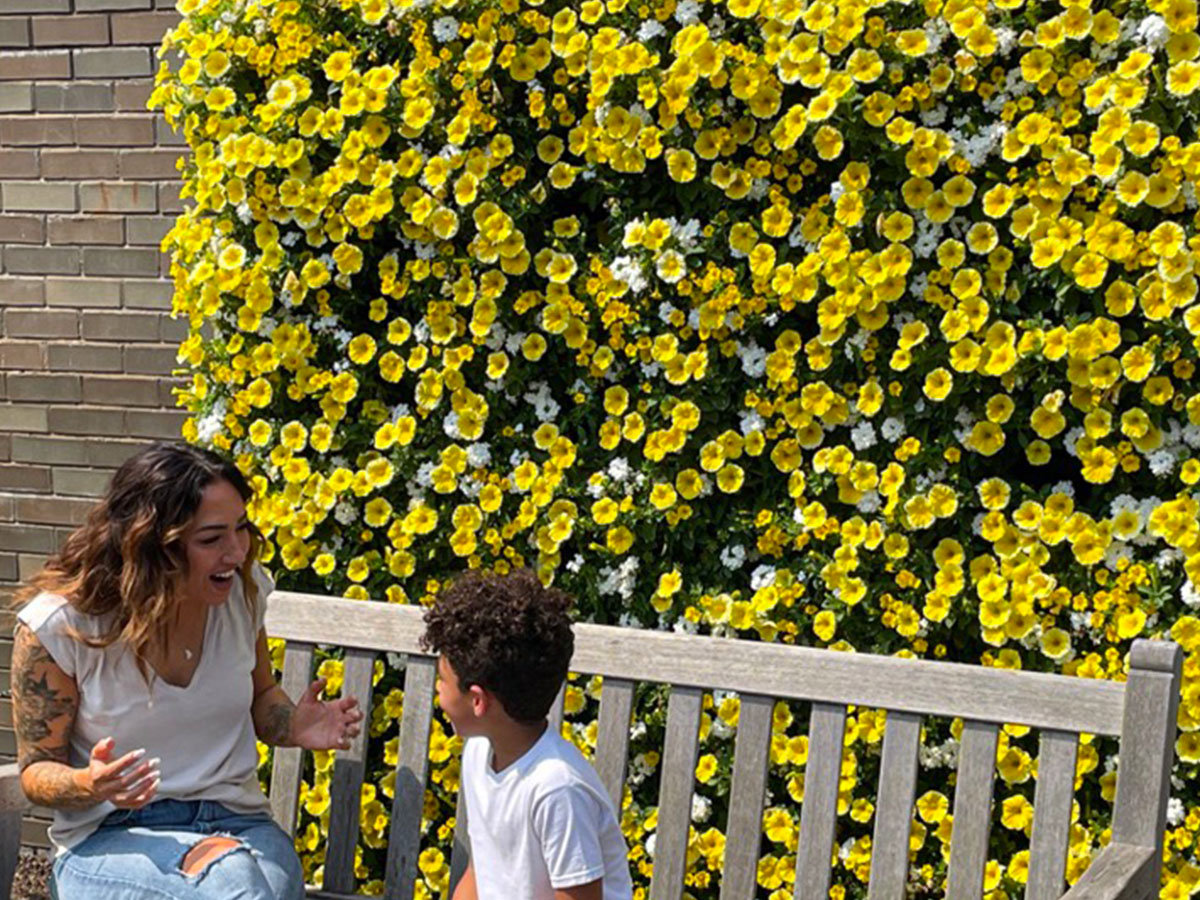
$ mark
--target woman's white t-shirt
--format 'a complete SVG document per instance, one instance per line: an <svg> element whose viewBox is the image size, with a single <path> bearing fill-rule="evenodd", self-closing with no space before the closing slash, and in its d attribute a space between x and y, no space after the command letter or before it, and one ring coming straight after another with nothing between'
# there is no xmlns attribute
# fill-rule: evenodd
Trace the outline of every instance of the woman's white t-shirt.
<svg viewBox="0 0 1200 900"><path fill-rule="evenodd" d="M122 641L98 650L72 639L67 632L71 627L84 634L100 634L102 621L78 612L60 595L40 593L19 611L16 618L31 629L57 665L78 684L79 704L70 740L69 763L77 767L87 766L93 746L108 735L115 739L113 758L143 747L146 759L160 759L161 782L155 799L211 800L242 814L262 812L269 808L257 777L258 758L251 710L257 635L263 624L267 596L275 585L256 563L251 571L259 594L253 608L248 607L240 580L236 577L227 601L209 609L198 666L187 688L175 686L153 675L148 686ZM107 801L83 810L56 809L49 834L58 854L86 839L116 807Z"/></svg>
<svg viewBox="0 0 1200 900"><path fill-rule="evenodd" d="M465 792L470 853L479 900L553 900L555 889L574 887L603 878L603 900L630 900L632 893L627 847L610 798L597 773L575 746L549 727L527 752L499 773L492 768L492 748L486 737L470 737L463 747L461 789Z"/></svg>

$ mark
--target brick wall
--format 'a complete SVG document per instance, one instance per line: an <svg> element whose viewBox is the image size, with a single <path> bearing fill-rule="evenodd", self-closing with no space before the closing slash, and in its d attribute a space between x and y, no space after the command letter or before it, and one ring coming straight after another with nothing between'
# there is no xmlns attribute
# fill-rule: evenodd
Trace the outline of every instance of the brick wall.
<svg viewBox="0 0 1200 900"><path fill-rule="evenodd" d="M134 449L152 438L177 436L182 418L171 395L175 348L186 329L169 317L171 290L159 244L180 208L175 162L183 150L181 142L145 105L152 88L160 38L178 20L173 0L0 0L0 606L82 517L117 465ZM12 617L0 615L0 761L11 760L14 749L7 689ZM46 845L44 816L33 816L24 825L28 844Z"/></svg>

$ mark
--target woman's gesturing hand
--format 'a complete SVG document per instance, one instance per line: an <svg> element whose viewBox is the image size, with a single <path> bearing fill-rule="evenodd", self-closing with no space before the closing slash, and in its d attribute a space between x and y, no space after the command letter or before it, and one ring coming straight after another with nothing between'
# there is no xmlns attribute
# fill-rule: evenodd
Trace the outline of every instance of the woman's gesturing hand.
<svg viewBox="0 0 1200 900"><path fill-rule="evenodd" d="M312 750L348 749L353 738L360 734L363 713L356 698L348 697L330 701L321 701L317 698L325 685L327 679L319 678L310 685L297 704L292 719L291 743L302 748Z"/></svg>
<svg viewBox="0 0 1200 900"><path fill-rule="evenodd" d="M114 760L112 756L116 744L112 737L107 737L96 743L92 750L87 768L82 770L83 786L97 803L107 801L122 809L139 809L153 800L161 779L159 768L160 760L154 758L140 763L146 752L142 748L125 754Z"/></svg>

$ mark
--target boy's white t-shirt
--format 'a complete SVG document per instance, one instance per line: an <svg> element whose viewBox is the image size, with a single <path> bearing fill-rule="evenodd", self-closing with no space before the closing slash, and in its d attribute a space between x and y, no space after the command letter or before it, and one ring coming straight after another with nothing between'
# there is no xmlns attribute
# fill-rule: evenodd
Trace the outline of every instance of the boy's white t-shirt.
<svg viewBox="0 0 1200 900"><path fill-rule="evenodd" d="M592 766L575 746L549 727L526 753L499 773L493 769L491 743L482 736L466 740L462 760L462 788L465 792L470 854L480 900L553 900L554 890L578 886L603 878L603 900L630 900L632 893L626 846L610 797Z"/></svg>
<svg viewBox="0 0 1200 900"><path fill-rule="evenodd" d="M84 634L99 635L104 622L75 610L63 596L39 593L17 613L17 618L33 631L58 666L78 684L79 704L70 740L69 765L86 767L94 744L108 735L115 739L114 757L144 747L147 759L160 758L161 782L155 799L212 800L245 815L269 809L257 777L258 758L251 709L257 635L263 624L267 597L275 585L257 563L251 569L258 595L253 609L248 608L241 582L237 577L225 603L209 609L199 665L186 689L155 678L149 687L122 641L103 649L91 648L68 636L70 627ZM107 801L85 809L56 809L49 834L59 854L85 840L116 807Z"/></svg>

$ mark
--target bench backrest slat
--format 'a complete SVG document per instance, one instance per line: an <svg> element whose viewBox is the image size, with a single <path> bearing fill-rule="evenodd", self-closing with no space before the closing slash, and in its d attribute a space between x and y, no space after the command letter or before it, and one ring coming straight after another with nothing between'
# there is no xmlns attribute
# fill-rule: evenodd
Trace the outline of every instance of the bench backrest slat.
<svg viewBox="0 0 1200 900"><path fill-rule="evenodd" d="M760 853L774 705L773 698L754 695L745 695L740 698L725 847L725 857L720 896L720 900L753 900L757 891L757 867Z"/></svg>
<svg viewBox="0 0 1200 900"><path fill-rule="evenodd" d="M831 876L831 859L834 841L847 709L840 704L814 703L811 710L809 725L808 759L805 771L804 798L801 811L800 840L796 858L795 897L800 898L827 897Z"/></svg>
<svg viewBox="0 0 1200 900"><path fill-rule="evenodd" d="M1064 891L1066 855L1069 845L1072 801L1074 791L1078 738L1074 733L1046 730L1040 734L1030 853L1030 862L1024 900L1058 900Z"/></svg>
<svg viewBox="0 0 1200 900"><path fill-rule="evenodd" d="M564 681L551 705L548 715L549 728L556 734L561 734L564 717L564 708L565 694L567 685Z"/></svg>
<svg viewBox="0 0 1200 900"><path fill-rule="evenodd" d="M296 826L302 767L301 749L295 747L281 748L277 747L274 751L270 796L272 817L286 833L293 834ZM310 684L314 653L312 645L289 642L285 647L281 686L290 698L297 701Z"/></svg>
<svg viewBox="0 0 1200 900"><path fill-rule="evenodd" d="M754 643L750 653L744 641L711 639L698 659L694 636L581 623L576 625L572 671L594 674L791 699L856 705L941 716L1109 735L1120 734L1124 701L1123 685L1106 681L962 664L829 651L781 644ZM383 651L420 652L417 641L423 630L421 607L365 602L276 591L268 615L268 634L293 640L334 643Z"/></svg>
<svg viewBox="0 0 1200 900"><path fill-rule="evenodd" d="M999 727L994 723L966 721L962 730L955 784L954 813L946 896L961 900L979 900L982 896L991 820L991 806L996 770L996 755Z"/></svg>
<svg viewBox="0 0 1200 900"><path fill-rule="evenodd" d="M1180 646L1176 643L1140 641L1133 645L1126 689L1125 719L1120 742L1112 838L1116 842L1156 848L1155 860L1162 860L1163 826L1170 789L1183 654Z"/></svg>
<svg viewBox="0 0 1200 900"><path fill-rule="evenodd" d="M908 878L912 818L918 769L921 717L910 713L889 711L886 717L873 832L868 900L904 900Z"/></svg>
<svg viewBox="0 0 1200 900"><path fill-rule="evenodd" d="M669 698L665 741L659 769L661 774L657 823L650 894L650 900L678 900L682 896L698 750L698 740L703 694L699 688L672 686Z"/></svg>
<svg viewBox="0 0 1200 900"><path fill-rule="evenodd" d="M355 852L360 829L361 789L364 782L368 727L364 727L347 750L337 750L330 789L331 797L328 846L325 863L323 888L332 892L348 894L353 892ZM364 726L369 726L371 719L371 705L375 652L348 648L345 652L342 695L358 697L365 715Z"/></svg>
<svg viewBox="0 0 1200 900"><path fill-rule="evenodd" d="M403 704L398 742L398 753L388 846L384 896L389 900L408 900L413 897L420 850L420 827L429 765L428 748L433 710L433 701L436 679L436 662L433 658L412 656L408 660L405 672Z"/></svg>
<svg viewBox="0 0 1200 900"><path fill-rule="evenodd" d="M468 816L465 797L461 787L456 796L456 807L451 854L451 877L450 881L451 895L466 869L469 863L469 847Z"/></svg>
<svg viewBox="0 0 1200 900"><path fill-rule="evenodd" d="M605 785L619 818L622 808L628 745L632 711L634 684L628 680L616 678L605 678L602 684L595 756L593 762L601 781Z"/></svg>

